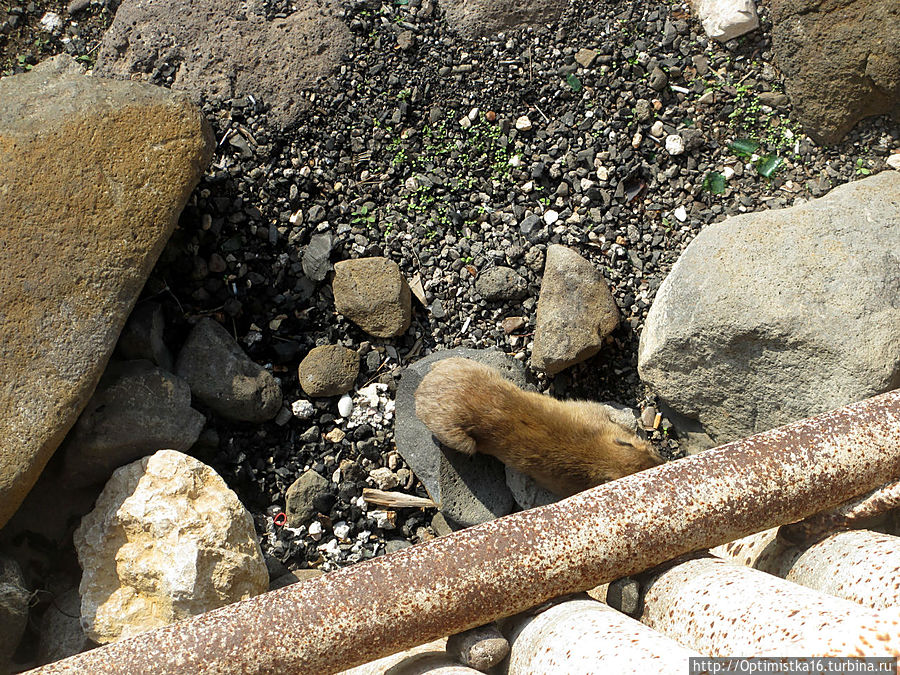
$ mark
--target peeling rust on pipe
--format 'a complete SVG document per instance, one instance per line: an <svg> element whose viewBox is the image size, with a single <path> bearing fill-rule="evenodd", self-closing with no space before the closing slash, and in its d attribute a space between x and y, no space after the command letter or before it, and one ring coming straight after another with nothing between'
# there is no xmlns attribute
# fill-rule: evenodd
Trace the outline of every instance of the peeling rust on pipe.
<svg viewBox="0 0 900 675"><path fill-rule="evenodd" d="M643 623L702 653L714 656L767 654L817 656L835 655L858 656L895 656L900 654L900 614L896 611L878 611L789 582L758 570L729 563L713 557L706 557L686 561L668 569L650 580L644 598Z"/></svg>
<svg viewBox="0 0 900 675"><path fill-rule="evenodd" d="M774 528L712 549L713 554L741 565L745 565L819 591L877 609L900 606L900 537L864 530L837 532L807 547L796 547L784 541L777 534L779 529Z"/></svg>
<svg viewBox="0 0 900 675"><path fill-rule="evenodd" d="M527 609L549 599L643 571L689 551L708 548L783 523L797 521L900 476L900 391L895 391L597 487L556 504L518 513L331 573L305 583L290 586L39 668L36 673L309 673L324 674L366 662L439 637L471 628Z"/></svg>

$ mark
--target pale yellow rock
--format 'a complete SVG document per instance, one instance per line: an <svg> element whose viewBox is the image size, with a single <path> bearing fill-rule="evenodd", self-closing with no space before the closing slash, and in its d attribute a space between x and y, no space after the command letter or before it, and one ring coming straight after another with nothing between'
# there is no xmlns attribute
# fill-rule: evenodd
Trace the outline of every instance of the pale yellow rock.
<svg viewBox="0 0 900 675"><path fill-rule="evenodd" d="M84 574L80 585L82 624L88 637L101 644L112 642L268 591L268 573L255 534L252 518L225 483L211 468L193 458L172 450L161 451L116 470L98 499L95 509L83 519L73 538Z"/></svg>

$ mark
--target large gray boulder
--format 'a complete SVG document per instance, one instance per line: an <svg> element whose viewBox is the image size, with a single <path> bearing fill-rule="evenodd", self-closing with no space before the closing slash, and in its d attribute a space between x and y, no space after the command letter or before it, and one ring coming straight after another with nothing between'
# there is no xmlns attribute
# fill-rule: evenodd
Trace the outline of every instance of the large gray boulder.
<svg viewBox="0 0 900 675"><path fill-rule="evenodd" d="M25 74L0 79L0 293L0 469L0 528L10 518L91 396L140 291L174 227L187 200L212 155L214 139L199 110L186 97L147 84L106 80L79 75L70 57L59 57Z"/></svg>
<svg viewBox="0 0 900 675"><path fill-rule="evenodd" d="M785 76L786 90L807 133L818 142L829 144L838 142L862 118L889 112L897 119L900 114L900 3L893 0L773 0L771 5L773 49L776 63Z"/></svg>
<svg viewBox="0 0 900 675"><path fill-rule="evenodd" d="M114 21L102 39L94 72L98 75L130 78L137 77L161 84L170 78L172 88L186 91L196 97L229 98L247 95L260 96L270 107L270 117L276 124L287 125L296 122L309 105L302 91L314 88L318 79L327 76L337 64L351 42L350 31L330 3L304 0L292 4L297 8L286 17L267 20L265 4L258 0L124 0L116 11Z"/></svg>
<svg viewBox="0 0 900 675"><path fill-rule="evenodd" d="M698 420L717 442L726 442L859 400L900 386L900 173L889 171L837 188L823 198L788 209L741 215L705 228L689 245L659 289L640 340L638 369L642 379L679 413Z"/></svg>

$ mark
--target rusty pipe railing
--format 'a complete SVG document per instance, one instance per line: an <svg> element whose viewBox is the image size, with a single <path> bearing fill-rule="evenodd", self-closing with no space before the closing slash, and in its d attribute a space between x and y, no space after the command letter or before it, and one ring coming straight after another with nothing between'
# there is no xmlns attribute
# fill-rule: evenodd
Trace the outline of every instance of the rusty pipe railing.
<svg viewBox="0 0 900 675"><path fill-rule="evenodd" d="M900 476L900 391L894 391L606 484L551 505L518 513L328 574L303 584L290 586L45 666L35 673L329 673L528 609L549 599L642 571L687 552L711 547L775 525L798 520Z"/></svg>

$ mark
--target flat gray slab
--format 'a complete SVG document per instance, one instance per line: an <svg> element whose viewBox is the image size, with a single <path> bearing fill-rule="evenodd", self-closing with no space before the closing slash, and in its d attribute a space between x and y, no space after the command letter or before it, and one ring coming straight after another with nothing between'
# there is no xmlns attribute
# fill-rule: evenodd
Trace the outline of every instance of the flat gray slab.
<svg viewBox="0 0 900 675"><path fill-rule="evenodd" d="M494 458L478 454L468 457L439 445L428 429L415 415L414 393L433 362L446 358L455 357L468 358L496 368L521 388L525 386L524 370L521 365L501 352L492 350L457 349L436 352L407 367L401 377L396 398L395 439L398 451L422 482L431 497L453 527L465 527L487 521L510 513L514 506L512 494L507 486L504 465Z"/></svg>

